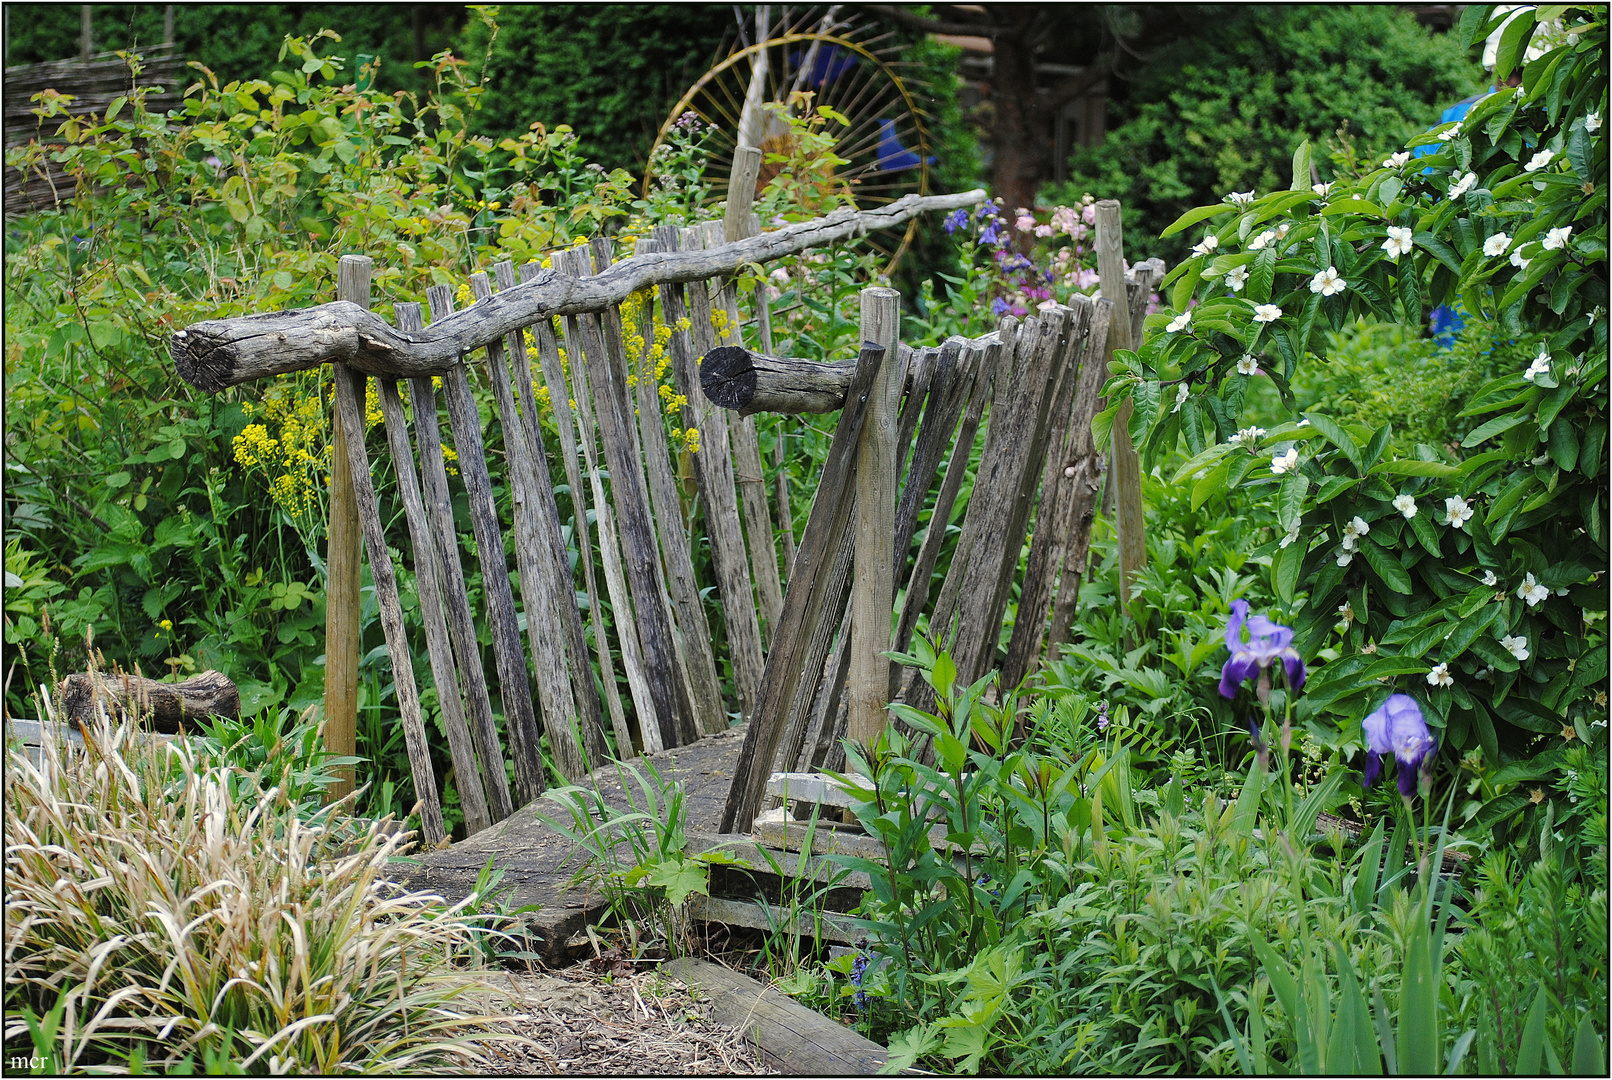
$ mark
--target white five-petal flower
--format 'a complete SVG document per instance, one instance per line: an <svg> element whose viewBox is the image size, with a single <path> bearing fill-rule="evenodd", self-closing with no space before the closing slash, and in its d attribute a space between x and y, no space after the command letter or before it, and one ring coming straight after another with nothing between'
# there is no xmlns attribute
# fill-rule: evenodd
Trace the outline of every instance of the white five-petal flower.
<svg viewBox="0 0 1612 1080"><path fill-rule="evenodd" d="M1257 443L1259 439L1266 434L1266 429L1255 426L1241 429L1227 440L1229 445L1244 445L1251 446Z"/></svg>
<svg viewBox="0 0 1612 1080"><path fill-rule="evenodd" d="M1178 332L1188 327L1191 319L1191 311L1189 310L1178 315L1167 324L1166 331L1170 333Z"/></svg>
<svg viewBox="0 0 1612 1080"><path fill-rule="evenodd" d="M1477 179L1475 173L1467 172L1453 183L1448 192L1448 198L1452 200L1458 199L1463 195L1475 184Z"/></svg>
<svg viewBox="0 0 1612 1080"><path fill-rule="evenodd" d="M1529 367L1524 373L1525 380L1533 382L1541 375L1549 374L1551 370L1551 357L1543 343L1538 356L1532 361Z"/></svg>
<svg viewBox="0 0 1612 1080"><path fill-rule="evenodd" d="M1571 225L1550 229L1541 243L1541 247L1545 250L1557 250L1564 247L1569 239L1572 231Z"/></svg>
<svg viewBox="0 0 1612 1080"><path fill-rule="evenodd" d="M1512 251L1509 262L1520 270L1525 270L1531 261L1530 259L1523 258L1521 252L1521 246Z"/></svg>
<svg viewBox="0 0 1612 1080"><path fill-rule="evenodd" d="M1282 309L1276 304L1262 304L1255 307L1254 321L1267 324L1275 321L1282 316Z"/></svg>
<svg viewBox="0 0 1612 1080"><path fill-rule="evenodd" d="M1510 243L1510 236L1504 232L1499 232L1492 235L1485 240L1482 250L1485 256L1497 256L1505 253Z"/></svg>
<svg viewBox="0 0 1612 1080"><path fill-rule="evenodd" d="M1237 362L1236 369L1239 374L1247 376L1253 376L1259 369L1258 360L1250 353L1245 353Z"/></svg>
<svg viewBox="0 0 1612 1080"><path fill-rule="evenodd" d="M1584 129L1588 132L1594 132L1599 130L1601 126L1601 119L1599 111L1587 113L1584 119Z"/></svg>
<svg viewBox="0 0 1612 1080"><path fill-rule="evenodd" d="M1241 192L1241 193L1233 191L1227 194L1226 198L1238 207L1245 207L1251 204L1255 197L1255 191Z"/></svg>
<svg viewBox="0 0 1612 1080"><path fill-rule="evenodd" d="M1189 396L1189 386L1184 382L1179 384L1172 413L1178 412Z"/></svg>
<svg viewBox="0 0 1612 1080"><path fill-rule="evenodd" d="M1333 185L1332 181L1325 183L1320 183L1312 185L1312 190L1315 195L1323 198L1327 197Z"/></svg>
<svg viewBox="0 0 1612 1080"><path fill-rule="evenodd" d="M1263 231L1246 245L1249 250L1260 250L1270 245L1276 238L1276 232L1272 229L1268 229Z"/></svg>
<svg viewBox="0 0 1612 1080"><path fill-rule="evenodd" d="M1524 167L1526 172L1535 172L1547 166L1555 156L1555 151L1544 149L1535 154Z"/></svg>
<svg viewBox="0 0 1612 1080"><path fill-rule="evenodd" d="M1298 453L1296 447L1291 447L1284 453L1273 455L1271 463L1272 474L1281 475L1297 468L1298 460Z"/></svg>
<svg viewBox="0 0 1612 1080"><path fill-rule="evenodd" d="M1426 676L1428 685L1435 687L1446 687L1452 685L1455 681L1449 670L1447 663L1441 662L1433 667Z"/></svg>
<svg viewBox="0 0 1612 1080"><path fill-rule="evenodd" d="M1407 163L1410 157L1409 152L1400 152L1392 155L1382 163L1384 168L1397 168L1402 166Z"/></svg>
<svg viewBox="0 0 1612 1080"><path fill-rule="evenodd" d="M1396 226L1388 226L1387 231L1387 238L1381 246L1391 260L1396 261L1401 256L1409 253L1413 247L1413 231L1410 227Z"/></svg>
<svg viewBox="0 0 1612 1080"><path fill-rule="evenodd" d="M1459 136L1460 123L1456 123L1448 128L1439 132L1437 138L1441 141L1450 141Z"/></svg>
<svg viewBox="0 0 1612 1080"><path fill-rule="evenodd" d="M1233 292L1238 292L1244 287L1250 275L1246 266L1237 266L1226 274L1225 281L1226 286Z"/></svg>
<svg viewBox="0 0 1612 1080"><path fill-rule="evenodd" d="M1199 244L1195 245L1191 253L1196 256L1203 256L1212 252L1218 247L1219 243L1217 236L1213 232L1205 235Z"/></svg>
<svg viewBox="0 0 1612 1080"><path fill-rule="evenodd" d="M1345 290L1347 283L1338 273L1335 267L1329 266L1324 270L1316 273L1313 277L1309 287L1311 292L1326 296L1331 296Z"/></svg>
<svg viewBox="0 0 1612 1080"><path fill-rule="evenodd" d="M1407 519L1414 518L1417 512L1417 505L1413 496L1407 493L1402 493L1394 498L1392 505L1397 510Z"/></svg>
<svg viewBox="0 0 1612 1080"><path fill-rule="evenodd" d="M1529 572L1525 576L1523 583L1518 587L1516 594L1518 598L1527 602L1530 607L1535 606L1550 596L1550 589L1537 582L1533 574Z"/></svg>
<svg viewBox="0 0 1612 1080"><path fill-rule="evenodd" d="M1489 587L1492 587L1498 584L1499 580L1492 570L1485 569L1482 580L1482 584Z"/></svg>
<svg viewBox="0 0 1612 1080"><path fill-rule="evenodd" d="M1499 642L1501 646L1507 650L1519 661L1524 661L1529 658L1530 652L1527 646L1527 638L1523 636L1502 636Z"/></svg>
<svg viewBox="0 0 1612 1080"><path fill-rule="evenodd" d="M1343 567L1349 566L1354 557L1353 552L1345 550L1338 554L1336 561L1336 565Z"/></svg>
<svg viewBox="0 0 1612 1080"><path fill-rule="evenodd" d="M1466 522L1474 516L1475 511L1473 507L1467 500L1460 496L1450 496L1445 500L1446 508L1446 521L1452 527L1458 529L1464 529Z"/></svg>

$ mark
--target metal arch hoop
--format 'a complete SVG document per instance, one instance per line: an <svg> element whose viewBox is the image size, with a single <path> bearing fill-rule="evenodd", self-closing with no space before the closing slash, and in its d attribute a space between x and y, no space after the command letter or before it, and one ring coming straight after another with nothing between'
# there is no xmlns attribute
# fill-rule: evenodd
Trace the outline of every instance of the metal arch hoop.
<svg viewBox="0 0 1612 1080"><path fill-rule="evenodd" d="M783 34L741 49L711 68L694 83L676 103L659 131L650 152L644 175L642 195L648 197L654 177L652 164L656 153L664 143L671 125L686 111L697 96L714 80L743 61L766 49L794 44L815 42L843 48L869 61L895 88L913 120L918 158L918 194L928 195L930 173L927 132L922 113L904 80L884 60L857 42L835 35L801 32ZM894 266L909 247L917 230L918 222L916 218L908 223L900 243L892 253L886 266L887 271Z"/></svg>

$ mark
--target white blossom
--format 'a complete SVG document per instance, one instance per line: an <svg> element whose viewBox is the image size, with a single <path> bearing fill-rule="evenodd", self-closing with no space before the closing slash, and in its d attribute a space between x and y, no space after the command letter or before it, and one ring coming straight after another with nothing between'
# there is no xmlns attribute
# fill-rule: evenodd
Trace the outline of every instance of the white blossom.
<svg viewBox="0 0 1612 1080"><path fill-rule="evenodd" d="M1562 226L1548 231L1545 238L1541 242L1542 250L1557 250L1565 247L1572 231L1572 226Z"/></svg>
<svg viewBox="0 0 1612 1080"><path fill-rule="evenodd" d="M1527 647L1527 638L1523 636L1504 636L1499 639L1500 645L1507 650L1519 661L1526 661L1531 653Z"/></svg>
<svg viewBox="0 0 1612 1080"><path fill-rule="evenodd" d="M1401 256L1409 253L1413 247L1413 231L1410 227L1390 226L1387 229L1387 238L1381 246L1391 260L1396 261Z"/></svg>
<svg viewBox="0 0 1612 1080"><path fill-rule="evenodd" d="M1191 319L1191 311L1189 310L1177 316L1168 323L1165 330L1170 333L1178 332L1188 327Z"/></svg>
<svg viewBox="0 0 1612 1080"><path fill-rule="evenodd" d="M1482 580L1482 584L1489 587L1492 587L1498 584L1498 578L1492 570L1485 569Z"/></svg>
<svg viewBox="0 0 1612 1080"><path fill-rule="evenodd" d="M1530 607L1535 606L1550 596L1550 590L1537 582L1533 574L1529 572L1525 576L1523 583L1518 587L1516 594L1518 598L1527 602Z"/></svg>
<svg viewBox="0 0 1612 1080"><path fill-rule="evenodd" d="M1320 183L1312 185L1312 190L1315 195L1324 198L1328 196L1333 184L1331 181L1326 183Z"/></svg>
<svg viewBox="0 0 1612 1080"><path fill-rule="evenodd" d="M1282 309L1276 304L1262 304L1255 307L1254 321L1267 324L1275 321L1282 316Z"/></svg>
<svg viewBox="0 0 1612 1080"><path fill-rule="evenodd" d="M1544 464L1550 460L1548 453L1543 453L1529 460L1529 464L1536 467Z"/></svg>
<svg viewBox="0 0 1612 1080"><path fill-rule="evenodd" d="M1599 130L1601 126L1601 119L1599 111L1587 113L1584 119L1584 130L1588 132L1594 132Z"/></svg>
<svg viewBox="0 0 1612 1080"><path fill-rule="evenodd" d="M1275 239L1278 241L1285 239L1291 228L1291 224L1287 222L1283 222L1276 227L1275 234Z"/></svg>
<svg viewBox="0 0 1612 1080"><path fill-rule="evenodd" d="M1345 550L1341 552L1336 559L1336 565L1340 567L1345 567L1351 564L1354 557L1353 552Z"/></svg>
<svg viewBox="0 0 1612 1080"><path fill-rule="evenodd" d="M1510 237L1505 231L1494 234L1486 239L1482 249L1485 256L1497 256L1505 253L1510 243Z"/></svg>
<svg viewBox="0 0 1612 1080"><path fill-rule="evenodd" d="M1281 475L1296 469L1298 462L1298 453L1296 447L1290 447L1285 453L1273 455L1271 465L1272 474Z"/></svg>
<svg viewBox="0 0 1612 1080"><path fill-rule="evenodd" d="M1255 195L1254 191L1240 192L1229 192L1226 198L1238 207L1245 207L1249 205L1254 201Z"/></svg>
<svg viewBox="0 0 1612 1080"><path fill-rule="evenodd" d="M1531 261L1530 259L1523 258L1521 252L1521 246L1512 251L1509 262L1520 270L1525 270Z"/></svg>
<svg viewBox="0 0 1612 1080"><path fill-rule="evenodd" d="M1252 446L1262 437L1266 434L1266 429L1255 426L1241 429L1227 440L1229 445L1245 445Z"/></svg>
<svg viewBox="0 0 1612 1080"><path fill-rule="evenodd" d="M1456 123L1438 133L1437 138L1441 141L1450 141L1459 136L1460 123Z"/></svg>
<svg viewBox="0 0 1612 1080"><path fill-rule="evenodd" d="M1239 374L1247 376L1254 375L1259 369L1258 360L1250 353L1245 353L1237 362L1236 369Z"/></svg>
<svg viewBox="0 0 1612 1080"><path fill-rule="evenodd" d="M1407 163L1410 157L1409 152L1400 152L1392 155L1382 163L1384 168L1398 168Z"/></svg>
<svg viewBox="0 0 1612 1080"><path fill-rule="evenodd" d="M1246 245L1249 250L1258 250L1268 247L1276 238L1275 230L1268 229L1263 231Z"/></svg>
<svg viewBox="0 0 1612 1080"><path fill-rule="evenodd" d="M1450 496L1445 500L1446 506L1446 521L1452 527L1458 529L1464 529L1466 521L1474 516L1474 509L1468 501L1460 496Z"/></svg>
<svg viewBox="0 0 1612 1080"><path fill-rule="evenodd" d="M1325 270L1318 272L1314 275L1310 284L1310 291L1324 296L1331 296L1345 290L1347 283L1338 273L1335 267L1329 265Z"/></svg>
<svg viewBox="0 0 1612 1080"><path fill-rule="evenodd" d="M1238 292L1244 287L1250 275L1246 266L1237 266L1227 273L1225 279L1226 286L1233 292Z"/></svg>
<svg viewBox="0 0 1612 1080"><path fill-rule="evenodd" d="M1189 386L1184 382L1179 384L1174 405L1171 411L1173 413L1178 412L1189 396Z"/></svg>
<svg viewBox="0 0 1612 1080"><path fill-rule="evenodd" d="M1412 495L1403 493L1394 498L1392 505L1407 519L1415 517L1417 510L1417 505Z"/></svg>
<svg viewBox="0 0 1612 1080"><path fill-rule="evenodd" d="M1199 244L1195 245L1191 253L1196 256L1206 256L1218 247L1219 243L1217 236L1213 232L1205 235Z"/></svg>
<svg viewBox="0 0 1612 1080"><path fill-rule="evenodd" d="M1447 663L1442 662L1432 667L1427 676L1427 684L1434 687L1446 687L1452 685L1455 680L1449 672Z"/></svg>
<svg viewBox="0 0 1612 1080"><path fill-rule="evenodd" d="M1284 549L1289 546L1298 539L1300 531L1300 522L1296 520L1280 542L1279 546Z"/></svg>
<svg viewBox="0 0 1612 1080"><path fill-rule="evenodd" d="M1534 382L1539 375L1545 375L1551 373L1551 357L1543 343L1537 356L1523 375L1526 381Z"/></svg>
<svg viewBox="0 0 1612 1080"><path fill-rule="evenodd" d="M1452 200L1458 199L1463 195L1475 184L1477 179L1475 173L1467 172L1453 183L1448 192L1448 198Z"/></svg>
<svg viewBox="0 0 1612 1080"><path fill-rule="evenodd" d="M1555 156L1555 151L1544 149L1533 155L1524 167L1526 172L1535 172L1547 166Z"/></svg>

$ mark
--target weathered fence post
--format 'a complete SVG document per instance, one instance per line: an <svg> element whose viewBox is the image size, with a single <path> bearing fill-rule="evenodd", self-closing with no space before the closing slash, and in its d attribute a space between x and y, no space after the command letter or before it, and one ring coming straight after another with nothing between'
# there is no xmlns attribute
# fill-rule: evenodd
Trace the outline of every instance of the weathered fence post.
<svg viewBox="0 0 1612 1080"><path fill-rule="evenodd" d="M874 742L883 729L889 685L889 659L884 654L890 647L893 598L893 539L895 532L897 411L902 390L899 362L883 364L871 387L857 460L857 502L851 632L852 650L847 693L849 738L865 746ZM900 294L892 288L870 287L861 291L861 340L883 346L887 359L896 361L900 313Z"/></svg>
<svg viewBox="0 0 1612 1080"><path fill-rule="evenodd" d="M1131 403L1127 400L1116 415L1112 430L1112 448L1109 465L1109 479L1115 494L1115 521L1118 540L1120 583L1119 593L1123 609L1130 615L1130 588L1135 575L1147 564L1139 458L1132 444L1128 426L1132 413ZM1111 360L1114 351L1133 349L1131 320L1125 316L1130 309L1124 271L1120 202L1114 200L1100 200L1096 205L1096 242L1101 295L1112 302L1117 310L1110 324L1104 359Z"/></svg>
<svg viewBox="0 0 1612 1080"><path fill-rule="evenodd" d="M357 690L360 655L361 609L360 584L360 528L352 477L346 466L348 458L347 434L338 408L333 401L328 540L326 559L326 600L325 745L332 755L353 756L356 749ZM344 255L338 262L337 300L355 303L368 310L370 303L372 259L359 255ZM340 770L340 780L328 790L332 801L351 794L356 780L353 765ZM345 368L336 367L337 378L345 374Z"/></svg>

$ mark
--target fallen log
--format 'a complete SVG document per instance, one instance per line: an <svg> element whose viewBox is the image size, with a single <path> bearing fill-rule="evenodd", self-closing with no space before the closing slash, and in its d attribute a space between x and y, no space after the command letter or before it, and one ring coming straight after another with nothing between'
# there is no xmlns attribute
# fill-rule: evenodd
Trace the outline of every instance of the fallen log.
<svg viewBox="0 0 1612 1080"><path fill-rule="evenodd" d="M640 290L662 284L692 282L733 273L747 263L760 263L902 223L924 211L957 209L984 201L984 190L934 196L908 195L886 206L857 212L849 208L711 250L650 253L629 258L595 276L580 279L547 269L520 285L496 293L415 333L404 333L355 303L339 301L309 308L198 322L172 334L169 350L179 375L197 388L211 393L260 378L341 362L365 374L394 378L443 374L465 354L550 316L601 312Z"/></svg>
<svg viewBox="0 0 1612 1080"><path fill-rule="evenodd" d="M240 697L235 684L220 672L209 670L178 683L165 683L125 673L79 673L66 676L58 686L57 700L62 713L71 721L81 724L93 718L96 700L103 702L115 720L121 715L131 715L148 722L153 729L167 734L198 730L200 721L210 716L238 718L240 710Z"/></svg>

